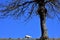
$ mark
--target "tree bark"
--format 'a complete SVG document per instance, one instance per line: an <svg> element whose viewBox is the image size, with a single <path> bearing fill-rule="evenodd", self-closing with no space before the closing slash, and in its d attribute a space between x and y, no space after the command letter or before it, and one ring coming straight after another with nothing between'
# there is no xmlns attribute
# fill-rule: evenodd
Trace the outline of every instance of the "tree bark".
<svg viewBox="0 0 60 40"><path fill-rule="evenodd" d="M46 25L46 19L47 9L45 7L45 2L44 1L46 0L35 0L36 3L38 3L38 10L37 11L40 18L40 20L41 24L40 22L41 28L41 36L42 40L44 40L48 38L47 30Z"/></svg>
<svg viewBox="0 0 60 40"><path fill-rule="evenodd" d="M41 24L40 22L41 26L41 38L46 39L48 38L47 30L46 25L46 18L45 13L42 13L42 15L40 15L40 20Z"/></svg>
<svg viewBox="0 0 60 40"><path fill-rule="evenodd" d="M38 10L38 12L40 19L41 31L41 39L43 40L48 39L48 37L46 25L46 16L47 10L44 5L41 5L40 3Z"/></svg>

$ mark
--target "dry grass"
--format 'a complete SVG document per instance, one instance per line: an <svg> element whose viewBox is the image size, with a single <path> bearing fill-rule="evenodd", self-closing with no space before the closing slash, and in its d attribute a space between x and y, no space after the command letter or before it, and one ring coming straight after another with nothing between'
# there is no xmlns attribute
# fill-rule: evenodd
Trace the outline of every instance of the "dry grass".
<svg viewBox="0 0 60 40"><path fill-rule="evenodd" d="M30 39L20 38L14 38L16 39L12 38L0 38L0 40L40 40L40 39L28 38ZM60 38L50 38L47 40L60 40Z"/></svg>

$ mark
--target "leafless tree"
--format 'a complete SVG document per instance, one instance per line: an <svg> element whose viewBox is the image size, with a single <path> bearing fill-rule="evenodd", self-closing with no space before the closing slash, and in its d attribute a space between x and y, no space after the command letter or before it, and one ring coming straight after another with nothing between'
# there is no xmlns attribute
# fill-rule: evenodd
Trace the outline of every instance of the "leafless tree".
<svg viewBox="0 0 60 40"><path fill-rule="evenodd" d="M0 9L0 12L3 12L1 13L0 14L0 17L3 18L10 15L10 16L14 16L14 17L18 18L24 15L24 13L25 15L27 11L28 13L27 14L27 20L29 18L34 14L35 14L39 16L40 20L41 24L40 22L41 28L41 38L43 38L43 40L48 38L47 30L46 25L46 17L52 18L56 16L59 20L60 15L59 17L60 11L60 1L58 0L28 0L30 1L22 0L11 0L13 1L6 6L7 5L2 5L0 6L4 8L2 9ZM12 11L13 11L13 13L8 13ZM51 14L51 13L48 12L55 12ZM48 8L47 9L47 7L48 7ZM30 11L28 11L28 10L29 10ZM36 13L34 13L34 12L35 12Z"/></svg>

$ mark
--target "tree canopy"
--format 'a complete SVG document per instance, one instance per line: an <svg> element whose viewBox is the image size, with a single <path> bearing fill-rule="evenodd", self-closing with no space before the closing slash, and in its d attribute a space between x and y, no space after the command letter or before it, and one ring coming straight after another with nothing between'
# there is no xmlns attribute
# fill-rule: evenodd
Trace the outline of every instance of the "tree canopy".
<svg viewBox="0 0 60 40"><path fill-rule="evenodd" d="M0 4L0 10L1 14L0 12L0 18L3 18L10 15L11 16L17 17L18 18L23 15L27 13L27 19L33 15L31 14L35 14L38 15L37 12L38 6L38 2L36 2L37 0L13 0L12 1L7 4L9 5L4 5L2 4L4 3ZM60 15L59 17L60 11L60 1L58 0L44 0L45 2L45 6L47 10L47 17L52 18L56 16L59 20L60 19ZM42 0L38 0L39 1L40 1ZM14 13L9 13L12 12ZM52 13L51 14L51 12L52 12Z"/></svg>

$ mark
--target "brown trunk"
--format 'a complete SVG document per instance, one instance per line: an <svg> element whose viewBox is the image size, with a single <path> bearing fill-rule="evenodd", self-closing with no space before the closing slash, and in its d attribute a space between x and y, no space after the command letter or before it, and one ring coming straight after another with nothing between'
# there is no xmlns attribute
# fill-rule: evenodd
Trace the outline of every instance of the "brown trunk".
<svg viewBox="0 0 60 40"><path fill-rule="evenodd" d="M48 38L47 30L46 25L46 18L45 13L42 13L42 15L40 15L40 19L41 25L41 38L46 39Z"/></svg>
<svg viewBox="0 0 60 40"><path fill-rule="evenodd" d="M46 15L47 11L45 7L43 7L45 6L40 4L38 10L37 9L40 19L41 24L40 22L41 28L41 39L44 40L48 38L47 30L46 25Z"/></svg>
<svg viewBox="0 0 60 40"><path fill-rule="evenodd" d="M47 9L45 7L45 2L44 1L46 0L35 0L38 4L38 10L37 11L39 15L41 24L41 39L43 40L48 39L48 37L46 25L46 17Z"/></svg>

